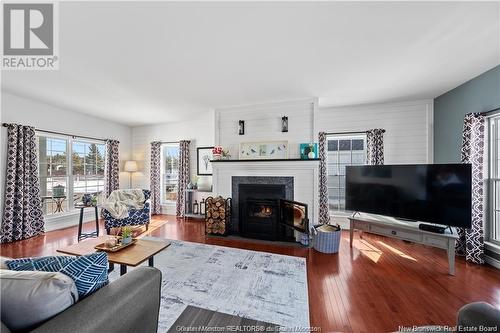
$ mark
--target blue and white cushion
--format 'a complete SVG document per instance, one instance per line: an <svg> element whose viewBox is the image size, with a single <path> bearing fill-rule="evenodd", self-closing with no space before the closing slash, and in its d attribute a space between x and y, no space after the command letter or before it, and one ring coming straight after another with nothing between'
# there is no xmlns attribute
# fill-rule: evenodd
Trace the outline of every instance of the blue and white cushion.
<svg viewBox="0 0 500 333"><path fill-rule="evenodd" d="M59 272L68 276L74 280L80 298L87 296L104 286L108 284L108 260L106 252L98 252L78 257L62 256L53 256L33 258L25 258L9 260L6 263L9 269L17 271L38 271Z"/></svg>

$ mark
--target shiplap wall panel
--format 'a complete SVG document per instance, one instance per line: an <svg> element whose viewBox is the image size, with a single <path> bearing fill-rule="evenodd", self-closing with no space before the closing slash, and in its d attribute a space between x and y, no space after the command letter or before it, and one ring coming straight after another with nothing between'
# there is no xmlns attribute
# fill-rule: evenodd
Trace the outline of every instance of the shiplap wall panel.
<svg viewBox="0 0 500 333"><path fill-rule="evenodd" d="M229 150L233 158L238 158L239 144L245 142L288 141L289 145L289 158L295 158L299 157L299 144L314 141L315 137L313 129L314 123L314 101L308 100L306 101L301 101L250 106L221 109L216 109L215 139L217 144ZM289 132L281 132L281 118L286 115L288 119ZM245 120L245 135L238 135L238 120Z"/></svg>
<svg viewBox="0 0 500 333"><path fill-rule="evenodd" d="M432 132L433 104L432 100L420 100L409 102L354 106L320 108L317 117L317 123L318 131L335 132L364 131L373 128L383 128L387 131L384 136L385 150L385 164L432 163Z"/></svg>

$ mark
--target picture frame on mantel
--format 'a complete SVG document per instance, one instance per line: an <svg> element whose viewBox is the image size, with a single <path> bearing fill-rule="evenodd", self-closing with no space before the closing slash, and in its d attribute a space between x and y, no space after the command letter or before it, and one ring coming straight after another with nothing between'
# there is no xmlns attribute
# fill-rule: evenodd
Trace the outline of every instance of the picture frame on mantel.
<svg viewBox="0 0 500 333"><path fill-rule="evenodd" d="M198 147L197 150L197 175L200 176L212 176L213 172L212 169L212 164L211 160L213 160L213 156L212 149L215 147Z"/></svg>
<svg viewBox="0 0 500 333"><path fill-rule="evenodd" d="M239 160L266 159L288 159L288 141L272 141L270 142L254 142L240 143L239 156Z"/></svg>

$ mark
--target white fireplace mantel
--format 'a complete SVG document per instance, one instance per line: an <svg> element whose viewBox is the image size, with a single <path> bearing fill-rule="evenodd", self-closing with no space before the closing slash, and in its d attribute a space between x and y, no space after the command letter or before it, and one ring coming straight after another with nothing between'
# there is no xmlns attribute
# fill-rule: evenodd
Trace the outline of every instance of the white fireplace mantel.
<svg viewBox="0 0 500 333"><path fill-rule="evenodd" d="M294 177L294 200L299 202L306 203L309 208L309 216L310 224L317 224L319 212L319 191L318 187L319 165L319 160L271 160L265 161L246 160L218 161L212 163L213 173L213 194L225 197L232 197L232 176L253 176Z"/></svg>

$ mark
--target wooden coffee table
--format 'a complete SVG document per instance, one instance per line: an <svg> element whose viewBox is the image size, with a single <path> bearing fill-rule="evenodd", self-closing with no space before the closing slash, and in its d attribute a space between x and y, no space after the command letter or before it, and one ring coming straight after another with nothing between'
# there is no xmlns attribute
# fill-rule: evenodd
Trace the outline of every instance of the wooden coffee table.
<svg viewBox="0 0 500 333"><path fill-rule="evenodd" d="M157 241L138 239L136 243L116 252L108 252L108 261L110 265L109 271L114 270L114 264L120 264L120 275L127 273L127 266L135 267L148 260L149 266L153 267L154 263L154 256L169 246L170 246L170 242L164 241ZM97 251L94 247L105 242L111 236L102 236L97 238L87 239L72 245L58 249L57 252L78 256L89 254Z"/></svg>

